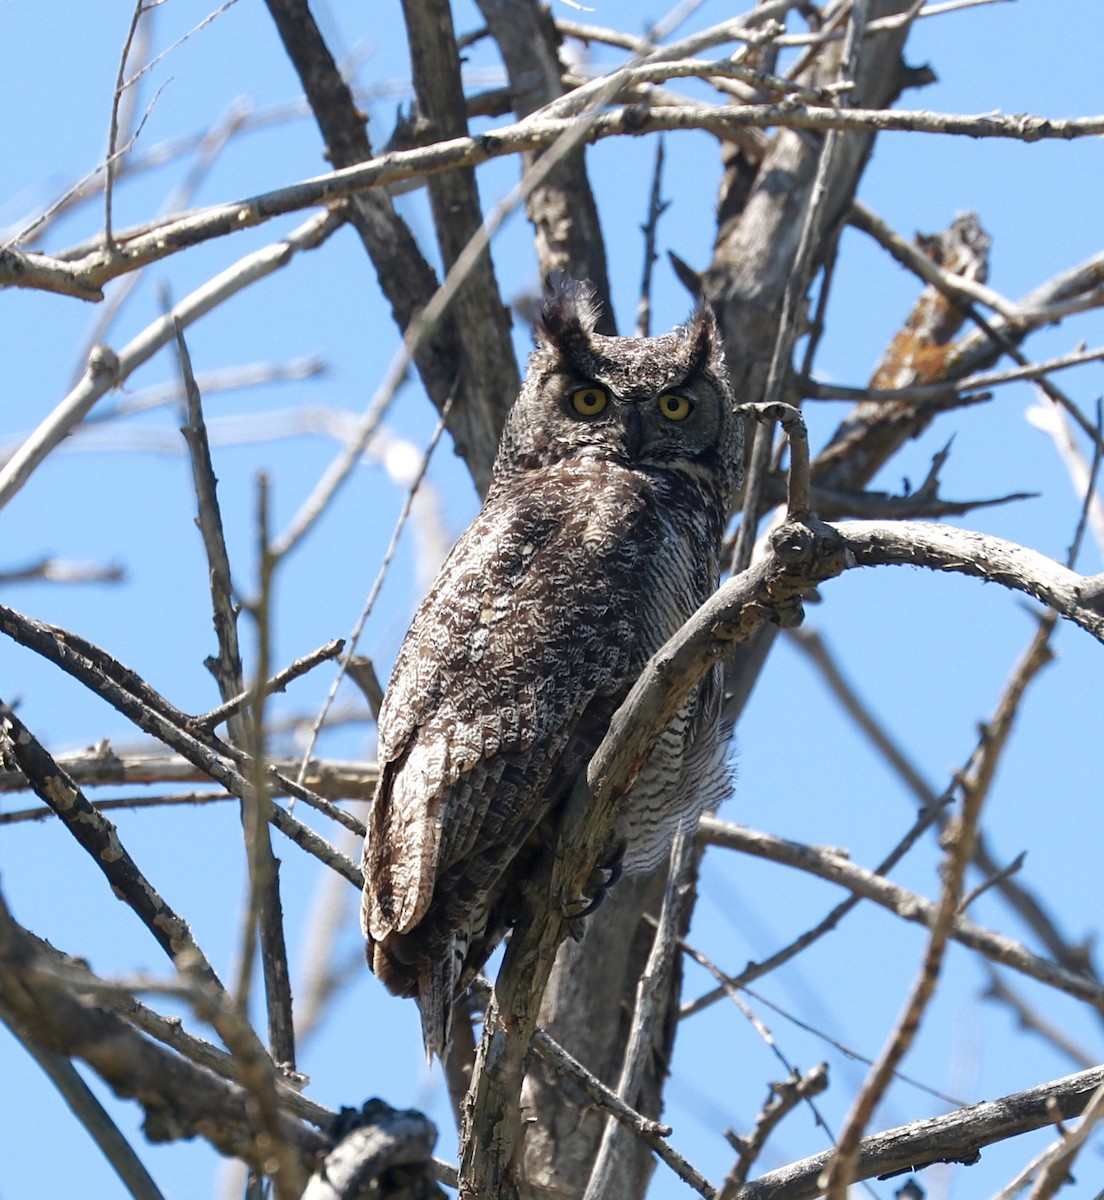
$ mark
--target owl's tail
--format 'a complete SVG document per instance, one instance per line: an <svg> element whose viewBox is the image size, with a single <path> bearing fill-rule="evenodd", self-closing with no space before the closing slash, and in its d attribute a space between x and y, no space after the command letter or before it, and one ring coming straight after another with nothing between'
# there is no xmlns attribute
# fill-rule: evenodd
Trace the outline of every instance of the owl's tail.
<svg viewBox="0 0 1104 1200"><path fill-rule="evenodd" d="M435 1054L442 1060L446 1054L451 1034L451 1023L453 1003L461 980L467 948L467 939L454 934L439 957L419 974L418 1001L427 1060L431 1061Z"/></svg>

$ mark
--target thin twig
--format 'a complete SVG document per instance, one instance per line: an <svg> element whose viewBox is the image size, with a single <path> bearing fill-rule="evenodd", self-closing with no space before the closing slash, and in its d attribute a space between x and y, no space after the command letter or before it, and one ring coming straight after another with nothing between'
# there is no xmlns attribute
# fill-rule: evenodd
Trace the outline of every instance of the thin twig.
<svg viewBox="0 0 1104 1200"><path fill-rule="evenodd" d="M314 354L279 362L262 361L196 372L196 381L202 394L208 397L217 393L286 382L298 382L325 375L329 369L325 360ZM120 397L112 404L102 406L87 418L86 427L149 411L183 399L184 393L178 380L170 379L163 383L135 389ZM215 421L208 421L209 435Z"/></svg>
<svg viewBox="0 0 1104 1200"><path fill-rule="evenodd" d="M224 702L231 701L243 691L243 673L237 625L237 613L231 569L226 545L215 477L199 391L179 318L173 317L173 325L178 359L186 401L187 420L181 431L188 447L198 511L197 522L202 538L207 561L213 619L218 645L218 657L207 660L207 666L215 678ZM244 725L236 709L229 720L231 742L244 748Z"/></svg>
<svg viewBox="0 0 1104 1200"><path fill-rule="evenodd" d="M644 337L649 336L651 320L651 286L653 267L657 260L656 241L659 219L669 206L669 202L662 199L662 181L665 153L664 140L661 135L657 142L647 219L642 227L644 238L643 271L637 307L635 336Z"/></svg>
<svg viewBox="0 0 1104 1200"><path fill-rule="evenodd" d="M770 1084L769 1098L755 1121L754 1128L750 1134L738 1138L730 1137L737 1151L738 1157L730 1170L718 1195L718 1200L732 1200L745 1182L752 1166L761 1153L770 1135L784 1117L806 1099L825 1091L828 1085L827 1065L822 1063L801 1075L795 1072L783 1081Z"/></svg>
<svg viewBox="0 0 1104 1200"><path fill-rule="evenodd" d="M786 840L704 816L700 824L700 836L712 844L747 853L801 870L845 888L912 923L929 927L937 909L933 902L839 856L814 847ZM951 937L987 958L1085 1002L1104 1013L1104 984L1088 976L1065 968L1033 954L1021 944L1004 935L984 928L959 916L951 926Z"/></svg>
<svg viewBox="0 0 1104 1200"><path fill-rule="evenodd" d="M335 700L339 686L357 649L359 639L383 586L420 487L428 470L432 456L446 427L455 394L455 387L442 407L438 421L405 496L403 505L371 589L354 626L344 643L345 647L322 707L312 723L300 765L297 781L301 783L306 773L322 727Z"/></svg>
<svg viewBox="0 0 1104 1200"><path fill-rule="evenodd" d="M127 80L125 86L130 87L193 36L224 13L234 4L237 0L225 0L221 5L180 36L176 40L155 56L138 71ZM166 0L146 0L148 6L152 8L157 4L166 2Z"/></svg>
<svg viewBox="0 0 1104 1200"><path fill-rule="evenodd" d="M337 657L342 653L345 644L342 639L332 639L324 645L297 659L273 675L265 684L265 694L283 693L290 683L306 674L322 663ZM196 723L205 728L212 730L244 707L254 695L253 690L244 690L216 708L195 718Z"/></svg>
<svg viewBox="0 0 1104 1200"><path fill-rule="evenodd" d="M249 873L249 895L243 933L238 996L247 995L252 963L248 950L255 933L259 938L267 1009L270 1047L276 1061L295 1069L295 1035L292 1008L292 992L284 932L284 922L279 884L279 863L272 849L270 825L275 807L271 794L264 718L272 636L271 611L273 576L277 563L269 550L267 476L262 473L257 479L257 517L258 597L248 606L256 628L257 669L244 729L250 751L251 791L241 799Z"/></svg>
<svg viewBox="0 0 1104 1200"><path fill-rule="evenodd" d="M250 887L246 918L243 926L235 995L242 1010L247 1012L254 967L255 940L259 934L268 1016L270 1048L276 1060L294 1069L295 1060L290 981L284 937L277 865L270 844L268 810L271 804L265 773L263 734L263 701L267 693L267 601L269 581L262 565L262 601L253 607L260 633L261 655L258 684L252 688L248 718L235 708L228 721L231 745L250 751L253 788L240 798L242 827L245 835ZM177 320L174 324L189 421L182 431L189 448L198 507L198 522L204 541L218 649L218 657L207 660L224 701L233 701L243 690L243 675L233 583L201 402L182 328Z"/></svg>
<svg viewBox="0 0 1104 1200"><path fill-rule="evenodd" d="M1104 460L1104 403L1099 395L1096 401L1095 422L1098 433L1095 439L1092 459L1085 479L1082 505L1077 526L1066 557L1066 562L1071 568L1075 566L1085 534L1091 519L1095 513L1099 516L1101 501L1097 491L1097 483ZM1101 553L1104 554L1104 521L1101 521L1100 535Z"/></svg>
<svg viewBox="0 0 1104 1200"><path fill-rule="evenodd" d="M99 812L107 812L118 809L132 810L180 806L199 806L210 803L226 803L234 799L223 791L215 792L193 792L98 799L90 803ZM45 805L32 808L0 813L0 825L47 821L57 815L52 809Z"/></svg>
<svg viewBox="0 0 1104 1200"><path fill-rule="evenodd" d="M826 331L826 316L835 276L835 270L839 255L842 228L837 226L832 229L831 239L826 251L822 255L822 263L820 285L817 291L816 306L809 324L805 349L802 357L801 378L810 377L821 341Z"/></svg>
<svg viewBox="0 0 1104 1200"><path fill-rule="evenodd" d="M849 387L842 385L822 383L805 376L795 381L803 398L823 401L846 400L856 402L904 401L914 403L937 403L941 401L956 401L963 396L1007 383L1038 379L1053 372L1104 359L1104 347L1091 350L1082 350L1037 363L1031 363L998 371L981 372L944 382L900 388Z"/></svg>
<svg viewBox="0 0 1104 1200"><path fill-rule="evenodd" d="M113 94L109 131L108 150L105 162L105 184L104 193L105 209L104 240L109 247L114 245L112 218L115 170L118 159L118 141L120 126L120 109L125 87L124 83L127 63L130 57L140 21L147 11L145 0L136 0L128 31L120 57Z"/></svg>
<svg viewBox="0 0 1104 1200"><path fill-rule="evenodd" d="M75 562L49 557L43 557L23 567L0 570L0 586L33 582L72 584L103 583L111 584L123 582L126 576L125 568L116 565L104 566Z"/></svg>

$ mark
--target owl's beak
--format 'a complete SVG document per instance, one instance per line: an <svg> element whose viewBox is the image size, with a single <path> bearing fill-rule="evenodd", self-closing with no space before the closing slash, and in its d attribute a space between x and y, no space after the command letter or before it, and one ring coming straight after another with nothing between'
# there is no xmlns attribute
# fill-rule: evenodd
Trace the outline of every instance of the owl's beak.
<svg viewBox="0 0 1104 1200"><path fill-rule="evenodd" d="M640 411L637 405L628 402L625 406L624 418L621 424L624 441L624 448L628 459L636 459L640 457L644 438L644 429Z"/></svg>

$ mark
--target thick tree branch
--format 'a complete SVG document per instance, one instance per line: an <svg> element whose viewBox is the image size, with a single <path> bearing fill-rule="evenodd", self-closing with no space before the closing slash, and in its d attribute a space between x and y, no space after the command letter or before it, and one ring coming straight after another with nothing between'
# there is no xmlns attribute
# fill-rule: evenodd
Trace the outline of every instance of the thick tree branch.
<svg viewBox="0 0 1104 1200"><path fill-rule="evenodd" d="M518 1096L538 1009L557 946L567 932L561 899L579 894L604 849L621 798L628 792L656 737L665 728L692 687L718 658L770 620L785 626L801 622L801 596L812 587L858 565L905 563L968 573L1037 597L1104 641L1104 598L1094 583L1035 552L998 539L966 531L907 523L889 527L859 522L830 527L811 519L808 524L785 524L771 535L771 550L760 562L727 582L653 658L612 721L607 734L568 802L557 837L556 852L531 885L532 908L515 926L488 1013L465 1118L463 1177L469 1190L495 1195L509 1178L519 1122ZM1099 986L1033 960L1036 975L1100 1004Z"/></svg>
<svg viewBox="0 0 1104 1200"><path fill-rule="evenodd" d="M1067 1120L1083 1112L1104 1080L1104 1067L1099 1067L993 1100L972 1105L940 1117L921 1120L867 1137L860 1145L856 1180L880 1178L942 1162L976 1163L983 1147L1053 1124L1056 1115ZM832 1154L831 1150L764 1175L740 1188L731 1200L811 1200L821 1194L818 1181Z"/></svg>
<svg viewBox="0 0 1104 1200"><path fill-rule="evenodd" d="M222 1153L244 1159L260 1172L270 1168L275 1148L270 1138L254 1123L247 1092L149 1040L116 1014L72 994L40 957L30 936L13 920L4 902L0 902L0 1016L22 1033L55 1053L84 1060L119 1096L138 1100L145 1112L144 1131L151 1142L172 1141L202 1135ZM288 1116L278 1117L278 1139L297 1160L304 1179L308 1165L326 1143L317 1131Z"/></svg>
<svg viewBox="0 0 1104 1200"><path fill-rule="evenodd" d="M197 944L187 923L168 905L122 845L116 827L89 803L80 790L53 759L7 704L0 701L0 755L18 766L39 796L57 815L104 875L115 894L129 905L173 963L181 953L188 955L196 975L208 985L220 991L224 988L210 963Z"/></svg>

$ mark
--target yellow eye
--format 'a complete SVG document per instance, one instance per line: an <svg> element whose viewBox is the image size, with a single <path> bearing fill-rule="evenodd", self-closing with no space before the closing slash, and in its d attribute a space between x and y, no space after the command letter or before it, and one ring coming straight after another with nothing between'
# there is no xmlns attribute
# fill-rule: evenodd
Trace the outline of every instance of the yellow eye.
<svg viewBox="0 0 1104 1200"><path fill-rule="evenodd" d="M575 390L571 395L572 406L579 415L589 417L599 415L605 408L608 401L608 393L600 387L592 386Z"/></svg>
<svg viewBox="0 0 1104 1200"><path fill-rule="evenodd" d="M682 421L693 411L693 403L685 396L671 392L660 396L658 402L659 409L662 415L671 421Z"/></svg>

